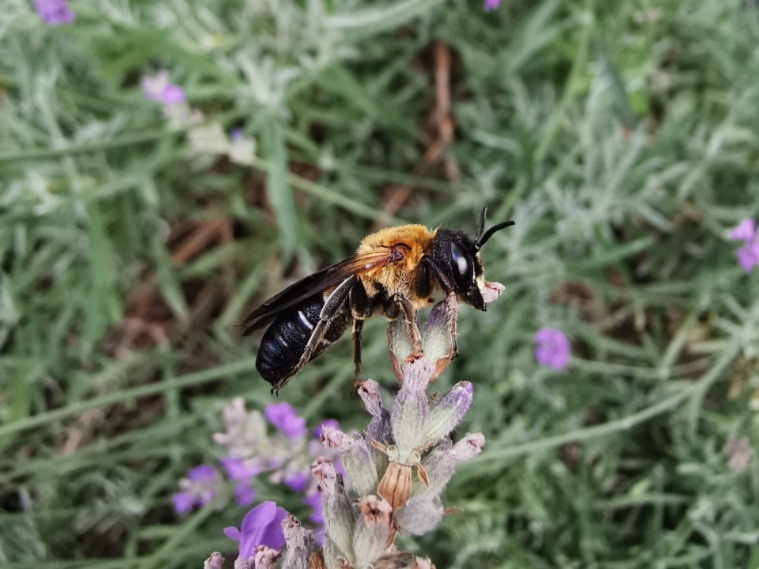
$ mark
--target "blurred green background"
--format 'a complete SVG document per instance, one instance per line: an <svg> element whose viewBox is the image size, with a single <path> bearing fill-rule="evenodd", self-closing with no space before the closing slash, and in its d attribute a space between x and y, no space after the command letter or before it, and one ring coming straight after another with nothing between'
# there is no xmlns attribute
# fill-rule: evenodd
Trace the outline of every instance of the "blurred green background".
<svg viewBox="0 0 759 569"><path fill-rule="evenodd" d="M461 431L483 431L486 452L462 466L447 491L446 506L463 508L431 535L402 544L444 567L716 567L759 567L759 471L755 449L740 469L724 449L729 440L759 441L759 269L748 275L738 266L728 233L742 218L759 216L759 14L754 2L687 0L507 0L487 14L476 0L209 0L125 0L71 1L72 24L46 26L28 0L3 0L0 23L0 565L7 567L200 567L211 550L234 551L220 528L238 524L246 509L233 505L176 516L170 498L190 467L215 458L211 433L221 428L221 408L236 394L259 410L273 398L254 368L255 345L235 326L249 308L296 279L351 253L362 236L384 225L412 222L474 230L477 211L487 203L491 222L514 218L518 225L497 234L483 251L487 276L506 285L505 295L484 314L464 307L459 316L459 356L440 379L440 391L460 379L475 382L474 404ZM368 422L358 399L351 397L351 345L346 337L301 372L279 396L304 412L311 427L331 416L359 430ZM546 325L562 330L572 342L571 366L558 374L535 362L533 333ZM141 79L162 70L185 92L191 116L168 116L141 91ZM392 388L383 319L374 319L364 330L364 371ZM255 142L255 153L232 161L221 142L233 128ZM276 500L301 517L307 510L291 492L263 483L257 496Z"/></svg>

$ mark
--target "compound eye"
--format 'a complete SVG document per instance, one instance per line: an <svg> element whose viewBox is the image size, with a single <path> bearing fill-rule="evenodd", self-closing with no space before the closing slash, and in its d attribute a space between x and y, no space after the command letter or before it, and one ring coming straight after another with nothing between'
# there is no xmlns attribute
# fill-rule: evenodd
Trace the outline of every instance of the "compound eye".
<svg viewBox="0 0 759 569"><path fill-rule="evenodd" d="M469 255L455 242L451 242L450 246L451 250L451 261L453 272L453 276L456 283L463 290L468 289L472 282L474 277L473 264Z"/></svg>

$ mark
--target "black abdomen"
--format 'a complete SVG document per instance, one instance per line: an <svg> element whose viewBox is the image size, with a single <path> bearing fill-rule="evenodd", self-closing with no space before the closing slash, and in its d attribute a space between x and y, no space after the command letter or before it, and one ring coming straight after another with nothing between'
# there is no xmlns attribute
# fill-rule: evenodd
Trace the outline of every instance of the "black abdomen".
<svg viewBox="0 0 759 569"><path fill-rule="evenodd" d="M320 293L283 312L272 321L262 338L256 361L256 367L262 377L276 388L296 371L298 362L305 351L309 340L320 319L319 315L324 305L324 298ZM314 359L329 345L342 335L350 321L350 310L345 305L333 318L322 341L314 350L309 360Z"/></svg>

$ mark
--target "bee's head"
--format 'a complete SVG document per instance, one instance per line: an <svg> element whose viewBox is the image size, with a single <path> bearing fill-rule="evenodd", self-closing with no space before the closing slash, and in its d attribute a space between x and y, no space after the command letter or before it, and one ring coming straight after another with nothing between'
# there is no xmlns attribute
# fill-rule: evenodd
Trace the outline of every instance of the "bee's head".
<svg viewBox="0 0 759 569"><path fill-rule="evenodd" d="M502 222L485 231L484 226L487 207L481 211L477 233L473 238L461 231L440 228L436 232L432 247L432 259L453 291L466 303L480 310L486 310L485 304L479 289L478 281L482 280L483 266L480 258L479 251L495 232L514 224L514 221Z"/></svg>

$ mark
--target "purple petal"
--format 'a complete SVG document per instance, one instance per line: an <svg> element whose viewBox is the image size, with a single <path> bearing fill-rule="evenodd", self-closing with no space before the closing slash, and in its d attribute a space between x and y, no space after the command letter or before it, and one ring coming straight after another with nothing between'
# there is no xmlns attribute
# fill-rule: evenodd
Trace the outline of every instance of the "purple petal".
<svg viewBox="0 0 759 569"><path fill-rule="evenodd" d="M234 540L239 542L241 538L240 532L237 527L230 526L223 529L223 533L228 537Z"/></svg>
<svg viewBox="0 0 759 569"><path fill-rule="evenodd" d="M47 24L52 26L71 23L74 18L74 14L67 4L66 0L35 0L35 10L39 17Z"/></svg>
<svg viewBox="0 0 759 569"><path fill-rule="evenodd" d="M271 501L267 501L260 504L248 512L243 520L240 532L241 536L239 556L244 559L254 555L256 546L263 545L279 550L284 546L285 541L281 523L287 515L286 511Z"/></svg>
<svg viewBox="0 0 759 569"><path fill-rule="evenodd" d="M169 84L165 86L161 95L161 102L166 106L180 104L185 102L185 94L182 88L173 84Z"/></svg>
<svg viewBox="0 0 759 569"><path fill-rule="evenodd" d="M751 272L752 268L759 263L759 241L755 242L749 243L737 250L736 254L740 265L747 273Z"/></svg>
<svg viewBox="0 0 759 569"><path fill-rule="evenodd" d="M254 501L255 497L255 492L253 488L248 484L244 483L236 484L235 491L235 498L239 506L246 506L250 504Z"/></svg>
<svg viewBox="0 0 759 569"><path fill-rule="evenodd" d="M295 410L286 402L270 404L265 408L264 415L269 422L283 434L291 439L296 439L306 435L305 419L298 417Z"/></svg>
<svg viewBox="0 0 759 569"><path fill-rule="evenodd" d="M302 492L306 489L308 481L308 473L296 473L287 476L284 480L285 484L292 490L295 492Z"/></svg>
<svg viewBox="0 0 759 569"><path fill-rule="evenodd" d="M755 238L756 232L756 222L752 219L744 219L737 225L729 235L729 238L733 240L740 240L749 241Z"/></svg>
<svg viewBox="0 0 759 569"><path fill-rule="evenodd" d="M176 512L181 514L185 514L191 510L193 506L193 498L187 493L181 492L176 494L172 497L172 501Z"/></svg>
<svg viewBox="0 0 759 569"><path fill-rule="evenodd" d="M216 481L218 476L216 470L212 466L206 465L201 464L191 469L188 474L188 478L193 481Z"/></svg>
<svg viewBox="0 0 759 569"><path fill-rule="evenodd" d="M260 474L261 470L258 466L246 463L243 459L230 457L220 459L220 463L226 471L228 476L231 480L248 482L254 477Z"/></svg>

